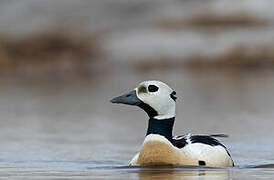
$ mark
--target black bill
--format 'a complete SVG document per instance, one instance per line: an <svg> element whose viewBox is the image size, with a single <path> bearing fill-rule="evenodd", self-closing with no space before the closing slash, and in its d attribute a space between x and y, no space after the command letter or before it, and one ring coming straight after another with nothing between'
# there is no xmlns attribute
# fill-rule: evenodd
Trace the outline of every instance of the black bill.
<svg viewBox="0 0 274 180"><path fill-rule="evenodd" d="M120 96L116 97L111 100L112 103L117 103L130 105L134 105L138 106L138 105L142 104L142 101L138 99L137 94L136 96L136 91L134 90L132 91L130 91L130 92Z"/></svg>

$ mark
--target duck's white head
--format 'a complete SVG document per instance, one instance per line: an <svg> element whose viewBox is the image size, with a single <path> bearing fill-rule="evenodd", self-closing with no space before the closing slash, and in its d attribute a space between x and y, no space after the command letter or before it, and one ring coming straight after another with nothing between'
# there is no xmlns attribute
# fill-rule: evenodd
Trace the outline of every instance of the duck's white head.
<svg viewBox="0 0 274 180"><path fill-rule="evenodd" d="M175 104L176 98L176 92L173 90L166 84L160 81L156 81L155 80L151 81L145 81L141 83L132 91L121 96L119 96L111 100L112 103L119 103L138 106L144 110L146 111L149 116L149 117L161 120L163 119L167 119L175 117L176 103Z"/></svg>

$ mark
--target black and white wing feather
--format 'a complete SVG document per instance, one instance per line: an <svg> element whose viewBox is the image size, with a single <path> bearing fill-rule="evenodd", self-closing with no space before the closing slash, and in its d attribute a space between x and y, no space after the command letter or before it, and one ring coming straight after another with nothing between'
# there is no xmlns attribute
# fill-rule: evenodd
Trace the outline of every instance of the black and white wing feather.
<svg viewBox="0 0 274 180"><path fill-rule="evenodd" d="M187 139L188 141L187 135L183 135L179 136L173 136L172 140L172 144L176 147L179 148L183 148L184 147L188 144Z"/></svg>
<svg viewBox="0 0 274 180"><path fill-rule="evenodd" d="M172 144L176 147L178 148L182 148L188 144L200 143L205 144L212 146L217 146L219 145L225 148L226 148L221 142L214 138L215 137L219 137L223 138L224 137L228 137L228 135L222 134L203 135L197 135L187 134L185 135L177 136L173 136L172 140Z"/></svg>
<svg viewBox="0 0 274 180"><path fill-rule="evenodd" d="M227 154L231 157L230 153L229 152L225 146L218 140L213 137L228 137L227 135L223 134L204 135L197 135L187 134L185 135L177 136L173 136L172 140L172 144L176 147L180 149L183 148L188 145L198 143L204 144L212 146L221 146L226 150Z"/></svg>

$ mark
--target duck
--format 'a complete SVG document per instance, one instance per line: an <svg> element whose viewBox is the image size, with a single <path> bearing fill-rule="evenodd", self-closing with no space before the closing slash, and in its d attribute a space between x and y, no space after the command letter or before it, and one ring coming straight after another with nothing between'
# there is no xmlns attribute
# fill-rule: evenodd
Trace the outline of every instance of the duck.
<svg viewBox="0 0 274 180"><path fill-rule="evenodd" d="M228 150L220 141L215 138L220 137L226 137L226 134L214 134L210 135L200 134L188 134L176 136L173 136L173 128L175 120L176 110L176 98L177 100L176 92L163 82L155 80L143 81L133 90L117 97L113 98L110 102L118 104L124 104L138 107L144 110L147 114L149 118L147 132L143 143L139 152L132 159L129 164L130 166L147 165L183 165L198 166L221 167L231 167L235 165Z"/></svg>

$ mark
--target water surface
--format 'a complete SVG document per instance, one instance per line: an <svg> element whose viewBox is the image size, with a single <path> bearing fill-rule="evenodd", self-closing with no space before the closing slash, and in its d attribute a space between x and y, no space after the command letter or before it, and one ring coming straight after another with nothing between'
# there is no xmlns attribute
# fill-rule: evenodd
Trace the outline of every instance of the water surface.
<svg viewBox="0 0 274 180"><path fill-rule="evenodd" d="M100 179L155 179L159 178L174 179L273 179L274 173L273 111L274 103L274 73L270 71L198 71L164 70L160 71L140 72L133 71L130 67L125 67L122 71L114 70L108 74L112 77L105 76L83 81L55 83L49 82L34 82L10 79L1 79L0 86L0 110L1 114L0 127L0 178L20 179L54 179L64 179L68 178L77 179L85 179L89 178ZM140 82L148 79L157 79L167 82L176 90L179 98L177 102L177 116L174 134L178 135L186 133L226 133L231 137L220 139L229 149L237 167L229 168L219 168L171 167L127 167L128 163L138 150L144 138L147 124L147 117L139 108L110 104L109 100L113 97L132 89Z"/></svg>

